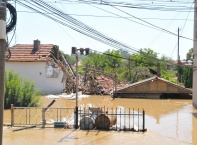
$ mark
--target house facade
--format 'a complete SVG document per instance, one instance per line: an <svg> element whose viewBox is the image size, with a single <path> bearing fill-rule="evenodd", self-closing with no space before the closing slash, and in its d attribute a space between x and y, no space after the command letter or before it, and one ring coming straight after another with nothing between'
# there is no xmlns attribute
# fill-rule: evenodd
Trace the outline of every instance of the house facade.
<svg viewBox="0 0 197 145"><path fill-rule="evenodd" d="M10 48L11 53L11 57L7 60L6 59L5 67L7 71L12 70L17 73L18 73L21 78L24 79L28 79L35 82L35 88L40 89L42 93L47 94L55 94L62 93L65 87L64 78L63 80L64 74L64 73L61 68L60 68L56 62L58 60L59 54L59 49L57 45L49 44L41 44L39 40L35 40L33 44L18 44Z"/></svg>

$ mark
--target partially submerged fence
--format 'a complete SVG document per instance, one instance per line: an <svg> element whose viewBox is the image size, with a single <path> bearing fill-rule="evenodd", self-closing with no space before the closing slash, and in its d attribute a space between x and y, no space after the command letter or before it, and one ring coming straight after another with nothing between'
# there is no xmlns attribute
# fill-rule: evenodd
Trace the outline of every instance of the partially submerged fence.
<svg viewBox="0 0 197 145"><path fill-rule="evenodd" d="M93 129L110 130L115 130L120 131L118 130L129 131L140 131L144 132L146 130L145 127L145 112L146 111L137 109L118 108L115 109L111 108L107 108L103 107L105 108L79 108L78 115L78 122L80 129L89 130ZM12 105L11 110L11 125L13 126L32 125L36 125L44 127L54 127L54 123L63 122L65 122L67 128L73 128L75 124L77 121L76 120L74 108L50 108L28 107L13 107Z"/></svg>
<svg viewBox="0 0 197 145"><path fill-rule="evenodd" d="M74 122L74 108L53 108L29 107L17 107L11 106L11 126L15 126L32 125L39 125L43 127L47 126L48 127L53 127L54 122L58 122L63 121L67 122L67 125L71 127L73 126Z"/></svg>
<svg viewBox="0 0 197 145"><path fill-rule="evenodd" d="M79 111L80 128L83 129L87 130L92 129L111 130L116 130L121 131L119 130L128 131L140 131L144 132L146 130L145 127L145 111L143 110L142 109L140 113L139 107L136 111L133 107L133 109L121 108L122 107L114 109L112 108L107 108L103 107L105 108L87 108L89 109L84 108L80 108Z"/></svg>

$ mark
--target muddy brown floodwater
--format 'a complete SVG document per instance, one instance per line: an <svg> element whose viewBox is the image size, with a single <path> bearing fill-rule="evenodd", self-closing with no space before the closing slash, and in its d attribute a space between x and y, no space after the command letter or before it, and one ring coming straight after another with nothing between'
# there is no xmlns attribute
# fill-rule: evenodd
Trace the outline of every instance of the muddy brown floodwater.
<svg viewBox="0 0 197 145"><path fill-rule="evenodd" d="M148 131L144 133L135 132L111 131L101 131L93 130L87 131L67 129L45 128L46 129L36 128L29 129L13 132L11 128L4 127L3 138L3 144L6 145L124 145L137 145L180 145L191 145L189 144L197 145L197 111L192 106L192 100L179 100L171 99L167 100L151 99L124 99L118 98L113 100L108 96L89 96L91 97L79 99L79 106L85 107L92 104L92 107L101 107L116 108L120 107L127 108L137 108L144 109L146 113L146 120L145 125ZM75 107L75 100L58 99L52 107ZM10 110L5 110L4 117L4 123L10 123ZM47 106L52 100L43 98L43 106Z"/></svg>

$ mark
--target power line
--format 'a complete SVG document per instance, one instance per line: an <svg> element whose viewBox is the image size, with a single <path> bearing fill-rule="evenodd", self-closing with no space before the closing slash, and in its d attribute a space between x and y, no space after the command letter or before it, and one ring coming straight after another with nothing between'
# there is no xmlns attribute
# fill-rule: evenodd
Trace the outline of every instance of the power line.
<svg viewBox="0 0 197 145"><path fill-rule="evenodd" d="M106 36L103 34L82 23L68 15L56 9L50 5L45 3L44 1L27 1L27 5L23 2L17 0L17 3L27 8L37 12L55 21L72 29L78 32L94 39L108 45L113 47L117 49L121 49L119 48L125 49L129 51L135 51L137 52L139 50L136 50L132 47L126 45L118 41ZM44 13L46 13L47 12L53 12L54 14L50 16ZM29 4L31 5L28 5Z"/></svg>
<svg viewBox="0 0 197 145"><path fill-rule="evenodd" d="M148 24L149 25L159 29L170 34L177 36L178 35L174 33L165 29L155 25L142 19L128 13L114 6L107 3L107 5L108 5L118 10L119 11L120 11L130 16L132 16L132 17L141 21ZM183 36L179 36L185 39L192 40L193 42L193 39Z"/></svg>
<svg viewBox="0 0 197 145"><path fill-rule="evenodd" d="M94 0L66 0L67 3L68 2L72 2L76 4L77 3L95 4L100 5L106 5L106 3L107 3L114 6L127 8L138 9L154 10L161 11L172 11L185 12L189 12L187 11L191 9L189 8L184 5L192 2L172 2L174 1L168 2L170 1L166 2L162 1L156 2L150 1L145 3L139 2L128 3L126 2L120 2L106 1L100 0L102 1ZM65 0L61 0L64 1L66 1Z"/></svg>
<svg viewBox="0 0 197 145"><path fill-rule="evenodd" d="M183 30L185 28L186 22L187 22L190 12L188 13L187 18L185 19L185 22L183 26ZM174 52L175 49L177 47L178 43L175 46L170 56L170 58ZM181 31L181 35L182 35L183 31ZM190 11L192 9L192 6L191 6ZM193 4L192 4L193 5ZM179 36L178 36L179 37Z"/></svg>
<svg viewBox="0 0 197 145"><path fill-rule="evenodd" d="M68 15L72 16L87 17L93 17L100 18L98 17L103 18L121 18L119 19L126 18L134 18L132 17L117 16L98 15L93 15L79 14L75 14L71 13L73 14L68 13ZM180 19L176 18L174 19L164 18L160 18L148 17L150 18L146 17L142 17L139 19L143 19L158 20L166 21L170 20L181 21L185 21L186 19ZM17 13L34 13L38 14L38 12L28 11L17 11ZM188 22L189 21L195 21L192 19L187 19ZM47 14L54 14L52 13L44 13Z"/></svg>
<svg viewBox="0 0 197 145"><path fill-rule="evenodd" d="M92 6L96 8L111 14L118 16L118 17L126 19L133 22L147 27L158 30L165 32L169 34L177 36L177 34L172 32L160 27L150 23L146 21L141 18L139 18L128 13L115 7L111 5L108 6L110 6L128 15L132 17L133 18L137 19L143 22L149 24L147 25L146 25L142 23L132 20L126 17L123 17L117 14L113 13L101 8L91 5ZM193 39L183 36L180 36L180 37L188 40L192 40L193 42ZM103 0L102 2L104 2ZM107 5L109 4L105 4Z"/></svg>
<svg viewBox="0 0 197 145"><path fill-rule="evenodd" d="M55 21L56 22L68 27L82 34L92 38L94 39L117 49L121 49L129 51L133 51L139 53L140 53L139 50L133 47L131 47L118 41L111 38L105 35L86 25L71 17L70 15L66 14L65 13L50 5L43 1L25 1L25 0L21 2L21 1L18 0L17 2L26 7L36 12L37 13L39 13ZM25 2L27 3L25 4L24 2Z"/></svg>
<svg viewBox="0 0 197 145"><path fill-rule="evenodd" d="M158 30L157 28L149 26L150 25L145 25L145 24L135 21L125 17L123 17L119 15L106 10L92 5L91 6L106 12L112 14L121 18L123 18L127 20L141 25L147 27Z"/></svg>
<svg viewBox="0 0 197 145"><path fill-rule="evenodd" d="M17 0L17 3L27 8L43 15L55 21L56 22L68 27L80 33L96 40L100 42L108 45L117 49L121 49L129 51L133 51L139 53L140 53L139 50L133 47L127 45L114 39L107 36L90 27L79 21L75 19L69 15L57 9L43 1L37 1L31 0L33 1L29 1L23 0L25 1Z"/></svg>
<svg viewBox="0 0 197 145"><path fill-rule="evenodd" d="M73 4L71 3L78 4L85 4L83 3L89 4L106 5L105 1L106 2L114 6L121 7L137 9L153 10L162 11L168 11L189 12L187 11L191 9L185 5L192 2L174 1L148 1L146 0L146 3L145 3L141 1L133 1L132 3L126 2L120 2L106 1L100 0L102 1L96 0L59 0L64 2L62 3L65 4ZM61 3L63 2L55 1L48 1L48 3ZM19 0L22 1L26 1L24 0Z"/></svg>

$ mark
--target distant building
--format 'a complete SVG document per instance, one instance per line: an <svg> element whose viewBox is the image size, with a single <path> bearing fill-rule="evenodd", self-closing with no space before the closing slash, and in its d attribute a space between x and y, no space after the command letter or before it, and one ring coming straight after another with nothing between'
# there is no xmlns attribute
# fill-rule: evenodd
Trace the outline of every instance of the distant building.
<svg viewBox="0 0 197 145"><path fill-rule="evenodd" d="M19 73L20 77L24 79L28 79L35 82L35 87L41 89L41 92L45 94L53 94L62 93L65 86L63 79L64 74L60 67L58 66L57 61L59 58L59 49L57 45L49 44L41 44L39 40L34 40L34 44L18 44L10 48L11 54L11 55L10 59L6 60L5 66L6 70L13 70L18 73Z"/></svg>
<svg viewBox="0 0 197 145"><path fill-rule="evenodd" d="M174 67L179 65L188 67L192 67L192 63L194 63L190 60L186 61L188 60L179 60L181 61L175 60L177 61L174 61L170 63L167 64L168 69L173 69Z"/></svg>

